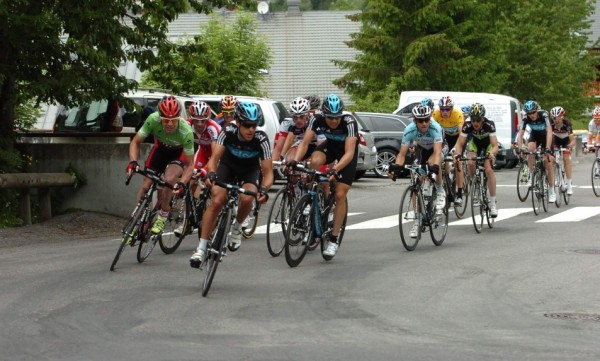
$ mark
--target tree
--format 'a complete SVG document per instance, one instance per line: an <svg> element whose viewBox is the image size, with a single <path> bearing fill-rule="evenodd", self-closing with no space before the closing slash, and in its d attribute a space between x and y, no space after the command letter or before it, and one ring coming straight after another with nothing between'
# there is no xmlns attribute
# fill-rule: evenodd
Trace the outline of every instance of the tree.
<svg viewBox="0 0 600 361"><path fill-rule="evenodd" d="M399 0L374 0L369 2L366 10L349 18L354 21L362 21L361 31L352 35L349 46L361 51L354 61L336 61L337 65L348 72L334 83L348 92L359 107L366 110L391 111L395 109L400 91L407 89L469 91L482 91L510 94L523 100L535 97L538 101L568 99L574 113L579 112L588 101L582 94L582 82L593 80L595 63L585 51L585 38L575 34L584 34L589 25L585 21L592 9L592 2L587 0L568 0L558 3L551 0L537 0L525 2L510 0L500 2L489 0L426 0L406 2Z"/></svg>
<svg viewBox="0 0 600 361"><path fill-rule="evenodd" d="M157 64L150 69L144 76L142 83L157 85L164 88L171 89L176 92L221 94L260 95L260 83L264 78L264 74L261 70L269 68L272 57L265 37L257 34L255 16L248 14L238 14L234 23L229 24L219 15L213 15L209 22L201 27L202 34L194 37L175 47L159 53Z"/></svg>
<svg viewBox="0 0 600 361"><path fill-rule="evenodd" d="M157 62L155 51L164 52L175 46L167 40L168 23L174 20L178 14L188 10L189 6L198 12L209 12L213 7L240 3L248 5L253 1L243 0L236 2L221 0L109 0L101 1L81 0L43 1L31 0L0 1L0 149L11 149L13 145L15 110L33 98L40 102L59 102L67 105L111 96L136 88L137 84L119 74L118 67L124 61L135 61L141 70L147 70ZM0 159L0 171L6 171L9 166Z"/></svg>

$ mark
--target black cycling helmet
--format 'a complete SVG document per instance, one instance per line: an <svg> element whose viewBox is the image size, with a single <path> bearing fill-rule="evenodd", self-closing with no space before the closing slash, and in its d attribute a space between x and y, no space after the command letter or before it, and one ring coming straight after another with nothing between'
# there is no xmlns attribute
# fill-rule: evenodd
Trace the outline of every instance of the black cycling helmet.
<svg viewBox="0 0 600 361"><path fill-rule="evenodd" d="M472 121L478 121L484 117L486 113L486 111L484 105L480 103L475 103L471 106L470 113L470 117Z"/></svg>
<svg viewBox="0 0 600 361"><path fill-rule="evenodd" d="M258 104L249 102L238 102L235 106L235 115L236 119L240 122L249 123L257 123L261 127L264 123L264 119L263 114L260 107Z"/></svg>
<svg viewBox="0 0 600 361"><path fill-rule="evenodd" d="M305 99L307 99L310 105L310 109L312 110L315 109L319 109L321 106L321 99L316 95L310 95L305 97Z"/></svg>

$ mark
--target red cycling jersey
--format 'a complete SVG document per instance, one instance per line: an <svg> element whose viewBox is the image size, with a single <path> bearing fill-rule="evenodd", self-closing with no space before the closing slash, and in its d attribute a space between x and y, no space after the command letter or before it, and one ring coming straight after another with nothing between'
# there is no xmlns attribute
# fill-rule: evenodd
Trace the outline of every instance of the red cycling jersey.
<svg viewBox="0 0 600 361"><path fill-rule="evenodd" d="M197 169L205 168L212 153L211 144L216 141L221 130L221 126L211 119L207 120L207 123L203 132L202 133L198 133L193 126L193 121L190 117L187 121L191 124L194 131L194 143L198 146L197 151L195 155L194 164L194 168Z"/></svg>

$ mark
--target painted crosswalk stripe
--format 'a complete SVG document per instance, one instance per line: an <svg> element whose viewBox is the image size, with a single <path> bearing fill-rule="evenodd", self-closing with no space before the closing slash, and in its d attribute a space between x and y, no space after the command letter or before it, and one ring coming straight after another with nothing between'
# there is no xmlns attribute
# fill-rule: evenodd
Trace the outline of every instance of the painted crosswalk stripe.
<svg viewBox="0 0 600 361"><path fill-rule="evenodd" d="M543 219L536 222L536 223L551 222L577 222L600 214L600 207L574 207L576 208L569 209L560 213Z"/></svg>
<svg viewBox="0 0 600 361"><path fill-rule="evenodd" d="M278 224L271 223L270 232L272 233L276 233L281 232L281 226L282 225ZM255 234L266 234L267 230L267 225L262 225L264 226L258 226L256 230ZM347 217L349 217L362 214L365 212L349 212Z"/></svg>
<svg viewBox="0 0 600 361"><path fill-rule="evenodd" d="M398 226L399 223L398 218L398 214L389 216L370 220L351 225L345 228L349 230L356 229L383 229L390 228Z"/></svg>
<svg viewBox="0 0 600 361"><path fill-rule="evenodd" d="M531 212L534 210L531 208L502 208L498 210L498 217L494 220L496 222L511 218L523 213ZM463 219L456 221L448 223L449 226L464 225L473 225L472 217L470 216Z"/></svg>

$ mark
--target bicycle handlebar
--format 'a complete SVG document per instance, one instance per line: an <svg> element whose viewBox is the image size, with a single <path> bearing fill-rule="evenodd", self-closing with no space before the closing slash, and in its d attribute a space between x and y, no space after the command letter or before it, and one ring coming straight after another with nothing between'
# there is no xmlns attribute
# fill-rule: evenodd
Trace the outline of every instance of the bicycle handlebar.
<svg viewBox="0 0 600 361"><path fill-rule="evenodd" d="M155 182L160 186L166 187L170 189L174 189L174 186L164 181L159 174L157 174L154 172L150 172L146 170L138 169L140 170L133 170L132 173L127 176L125 184L128 186L132 178L135 173L139 174Z"/></svg>
<svg viewBox="0 0 600 361"><path fill-rule="evenodd" d="M236 192L256 197L258 194L257 192L251 191L243 188L237 185L230 184L226 183L216 180L215 183L216 185L226 189L236 191Z"/></svg>

